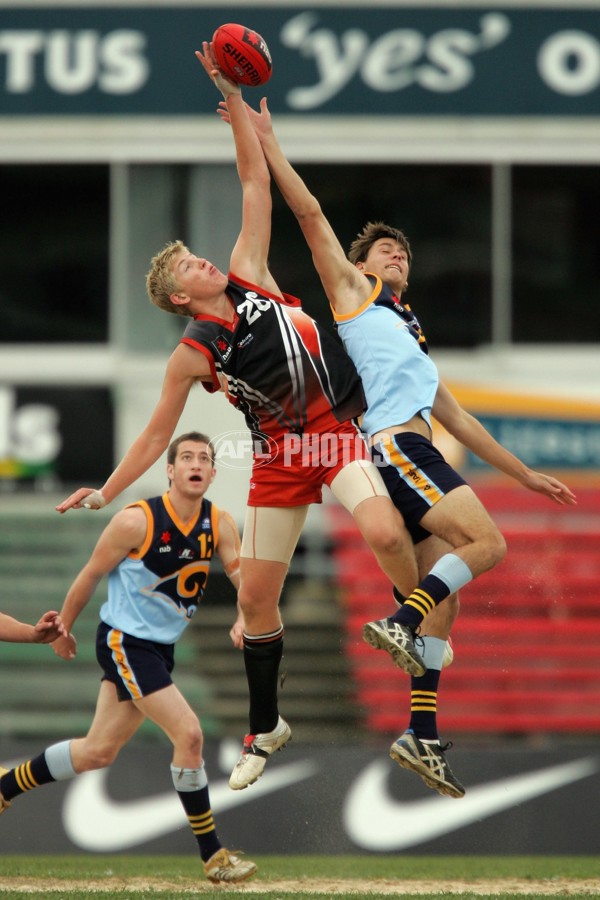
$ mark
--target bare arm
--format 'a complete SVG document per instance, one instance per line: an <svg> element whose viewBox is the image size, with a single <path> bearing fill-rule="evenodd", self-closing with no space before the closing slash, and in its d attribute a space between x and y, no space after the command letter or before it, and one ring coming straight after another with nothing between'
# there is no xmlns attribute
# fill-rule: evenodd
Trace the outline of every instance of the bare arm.
<svg viewBox="0 0 600 900"><path fill-rule="evenodd" d="M37 643L50 643L65 633L65 629L57 611L51 610L43 614L35 626L20 621L11 616L0 612L0 640L8 642Z"/></svg>
<svg viewBox="0 0 600 900"><path fill-rule="evenodd" d="M71 631L75 622L92 597L101 579L110 572L133 550L141 546L146 534L146 518L141 508L132 506L117 513L103 531L88 561L76 577L68 591L61 610L61 617L69 637L57 640L53 646L56 654L70 660L75 654L75 644Z"/></svg>
<svg viewBox="0 0 600 900"><path fill-rule="evenodd" d="M248 115L258 136L270 170L286 202L298 221L312 254L313 260L330 304L335 311L341 314L352 312L362 305L371 293L371 288L366 278L349 262L339 241L323 212L318 201L286 158L276 138L266 100L262 98L259 113L247 107ZM230 120L222 103L220 113L225 122Z"/></svg>
<svg viewBox="0 0 600 900"><path fill-rule="evenodd" d="M569 488L553 477L533 471L518 458L495 440L478 420L462 408L446 386L440 382L432 410L433 415L441 425L461 443L488 464L515 479L530 490L544 494L550 499L562 505L576 503L576 498Z"/></svg>
<svg viewBox="0 0 600 900"><path fill-rule="evenodd" d="M181 343L172 354L166 369L161 395L147 426L134 442L99 492L91 488L80 488L55 508L62 513L72 508L81 509L89 496L91 508L99 508L109 503L143 474L158 460L167 447L183 411L188 395L195 380L211 380L210 366L203 354Z"/></svg>
<svg viewBox="0 0 600 900"><path fill-rule="evenodd" d="M219 537L217 551L224 568L225 572L237 591L240 584L240 557L241 543L238 528L232 516L227 511L219 511ZM243 641L244 619L238 605L237 619L229 632L232 642L236 648L243 649Z"/></svg>
<svg viewBox="0 0 600 900"><path fill-rule="evenodd" d="M224 96L224 104L233 133L236 151L237 170L242 188L242 224L240 233L231 254L230 265L231 272L279 296L281 292L268 268L268 258L271 235L271 220L272 206L270 174L258 138L250 121L241 94L241 87L229 81L217 67L210 43L203 42L203 53L197 51L196 56L211 79Z"/></svg>

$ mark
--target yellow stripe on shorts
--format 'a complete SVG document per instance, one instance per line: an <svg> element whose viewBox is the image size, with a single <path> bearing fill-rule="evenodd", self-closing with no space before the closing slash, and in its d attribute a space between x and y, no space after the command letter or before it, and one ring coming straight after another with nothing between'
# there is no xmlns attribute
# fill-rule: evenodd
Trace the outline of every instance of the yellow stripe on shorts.
<svg viewBox="0 0 600 900"><path fill-rule="evenodd" d="M134 699L142 699L142 693L127 660L127 657L122 645L123 632L119 631L115 629L111 629L108 636L108 644L112 652L112 656L116 666L123 681L133 700Z"/></svg>
<svg viewBox="0 0 600 900"><path fill-rule="evenodd" d="M400 451L390 437L386 440L381 442L380 446L385 455L386 461L396 469L406 484L418 493L421 498L430 506L434 505L445 495L426 476L422 470L413 464L409 457Z"/></svg>

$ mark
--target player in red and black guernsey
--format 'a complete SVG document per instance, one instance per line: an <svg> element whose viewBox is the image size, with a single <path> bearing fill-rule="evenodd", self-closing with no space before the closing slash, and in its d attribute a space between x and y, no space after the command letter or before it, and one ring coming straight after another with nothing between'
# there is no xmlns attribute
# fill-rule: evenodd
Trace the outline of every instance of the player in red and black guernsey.
<svg viewBox="0 0 600 900"><path fill-rule="evenodd" d="M283 626L279 609L280 592L310 504L320 502L324 484L350 512L381 567L402 595L408 595L417 582L417 569L411 540L353 420L364 408L361 385L352 363L325 331L300 309L299 301L281 292L268 267L272 207L269 170L238 88L216 70L208 43L198 58L225 98L236 148L237 168L242 187L242 227L231 254L228 275L178 241L168 244L153 260L147 279L148 296L160 309L192 319L168 363L160 399L149 422L100 491L82 487L56 508L61 512L83 506L95 509L109 502L149 468L164 449L180 417L193 384L199 380L209 391L220 391L243 412L250 428L275 450L265 465L262 447L253 467L241 549L239 604L244 616L244 655L249 691L249 731L229 783L232 789L244 789L261 775L268 757L287 743L292 733L278 709L278 673L283 650ZM401 664L407 667L422 663L413 643L402 656Z"/></svg>
<svg viewBox="0 0 600 900"><path fill-rule="evenodd" d="M239 588L239 534L230 513L218 509L204 496L215 476L213 449L208 437L198 432L188 432L173 440L166 453L169 490L162 495L132 503L116 514L104 529L90 557L67 593L60 616L67 634L53 642L54 651L65 660L76 656L76 641L72 634L73 624L92 597L102 577L108 576L108 598L101 608L96 643L97 658L103 672L94 719L86 737L58 742L37 756L9 770L0 768L0 813L5 812L20 794L48 783L67 780L83 772L109 766L146 718L157 724L173 743L172 780L196 839L208 880L235 884L254 875L257 866L222 847L217 833L209 799L208 782L202 757L203 737L199 719L173 681L174 645L191 620L203 596L213 555L217 553L234 587ZM229 635L237 648L242 645L243 619L240 613Z"/></svg>
<svg viewBox="0 0 600 900"><path fill-rule="evenodd" d="M329 433L343 423L360 416L365 407L362 384L354 366L339 344L314 320L302 311L300 300L288 294L275 293L243 280L230 272L226 289L233 315L225 320L206 313L196 314L186 328L182 341L206 355L213 380L202 383L209 392L223 389L230 401L244 413L248 427L258 440L265 434L279 446L282 456L285 451L285 439L289 434L301 436L306 432ZM181 244L183 258L190 252ZM287 505L286 498L281 498L281 505Z"/></svg>

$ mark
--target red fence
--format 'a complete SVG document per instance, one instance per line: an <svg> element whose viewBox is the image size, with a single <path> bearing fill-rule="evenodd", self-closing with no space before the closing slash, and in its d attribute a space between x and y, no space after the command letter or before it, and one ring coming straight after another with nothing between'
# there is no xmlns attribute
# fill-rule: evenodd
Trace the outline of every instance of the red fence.
<svg viewBox="0 0 600 900"><path fill-rule="evenodd" d="M600 733L600 490L580 493L578 508L561 508L523 489L487 488L477 492L505 534L508 546L507 558L496 569L479 577L461 591L461 611L452 632L455 660L443 673L438 698L438 715L441 732L516 734L554 732ZM361 638L363 622L392 613L394 608L389 585L344 509L330 509L336 536L337 577L346 609L348 655L353 668L357 701L363 707L369 728L394 734L407 726L410 698L410 678L394 668L389 655L372 650Z"/></svg>

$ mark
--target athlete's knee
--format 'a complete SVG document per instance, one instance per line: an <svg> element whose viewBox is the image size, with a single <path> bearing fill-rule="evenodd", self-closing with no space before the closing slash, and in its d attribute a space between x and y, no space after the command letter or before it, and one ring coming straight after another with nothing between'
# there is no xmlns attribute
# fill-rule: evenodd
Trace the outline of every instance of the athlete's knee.
<svg viewBox="0 0 600 900"><path fill-rule="evenodd" d="M434 611L440 610L444 616L446 632L449 634L459 613L460 607L459 594L456 592L447 597L444 602L434 608Z"/></svg>
<svg viewBox="0 0 600 900"><path fill-rule="evenodd" d="M505 558L507 550L506 540L498 529L494 528L487 537L486 543L486 547L489 560L489 568L496 566Z"/></svg>
<svg viewBox="0 0 600 900"><path fill-rule="evenodd" d="M421 634L445 639L450 633L459 611L459 602L458 593L455 592L447 597L444 601L435 606L426 616L421 626Z"/></svg>
<svg viewBox="0 0 600 900"><path fill-rule="evenodd" d="M255 589L247 587L242 581L238 593L238 604L242 612L246 615L255 611L264 603L264 597Z"/></svg>
<svg viewBox="0 0 600 900"><path fill-rule="evenodd" d="M113 764L118 755L121 745L116 743L107 743L92 745L86 743L78 748L77 757L77 765L76 767L78 772L91 771L107 767Z"/></svg>
<svg viewBox="0 0 600 900"><path fill-rule="evenodd" d="M203 742L203 735L199 719L190 709L189 714L184 716L179 720L174 738L174 743L180 751L190 754L200 755L202 750Z"/></svg>
<svg viewBox="0 0 600 900"><path fill-rule="evenodd" d="M411 547L410 539L401 519L392 518L366 523L362 529L363 536L373 551L377 554L398 554Z"/></svg>
<svg viewBox="0 0 600 900"><path fill-rule="evenodd" d="M255 615L261 615L267 612L278 609L278 596L269 590L269 585L265 584L261 590L248 589L241 585L238 594L238 604L245 618Z"/></svg>
<svg viewBox="0 0 600 900"><path fill-rule="evenodd" d="M253 612L257 604L257 598L252 593L245 591L240 587L238 594L238 605L243 614L246 615Z"/></svg>
<svg viewBox="0 0 600 900"><path fill-rule="evenodd" d="M447 597L445 603L447 603L449 617L452 623L454 622L458 615L460 610L460 600L458 592L455 592Z"/></svg>

